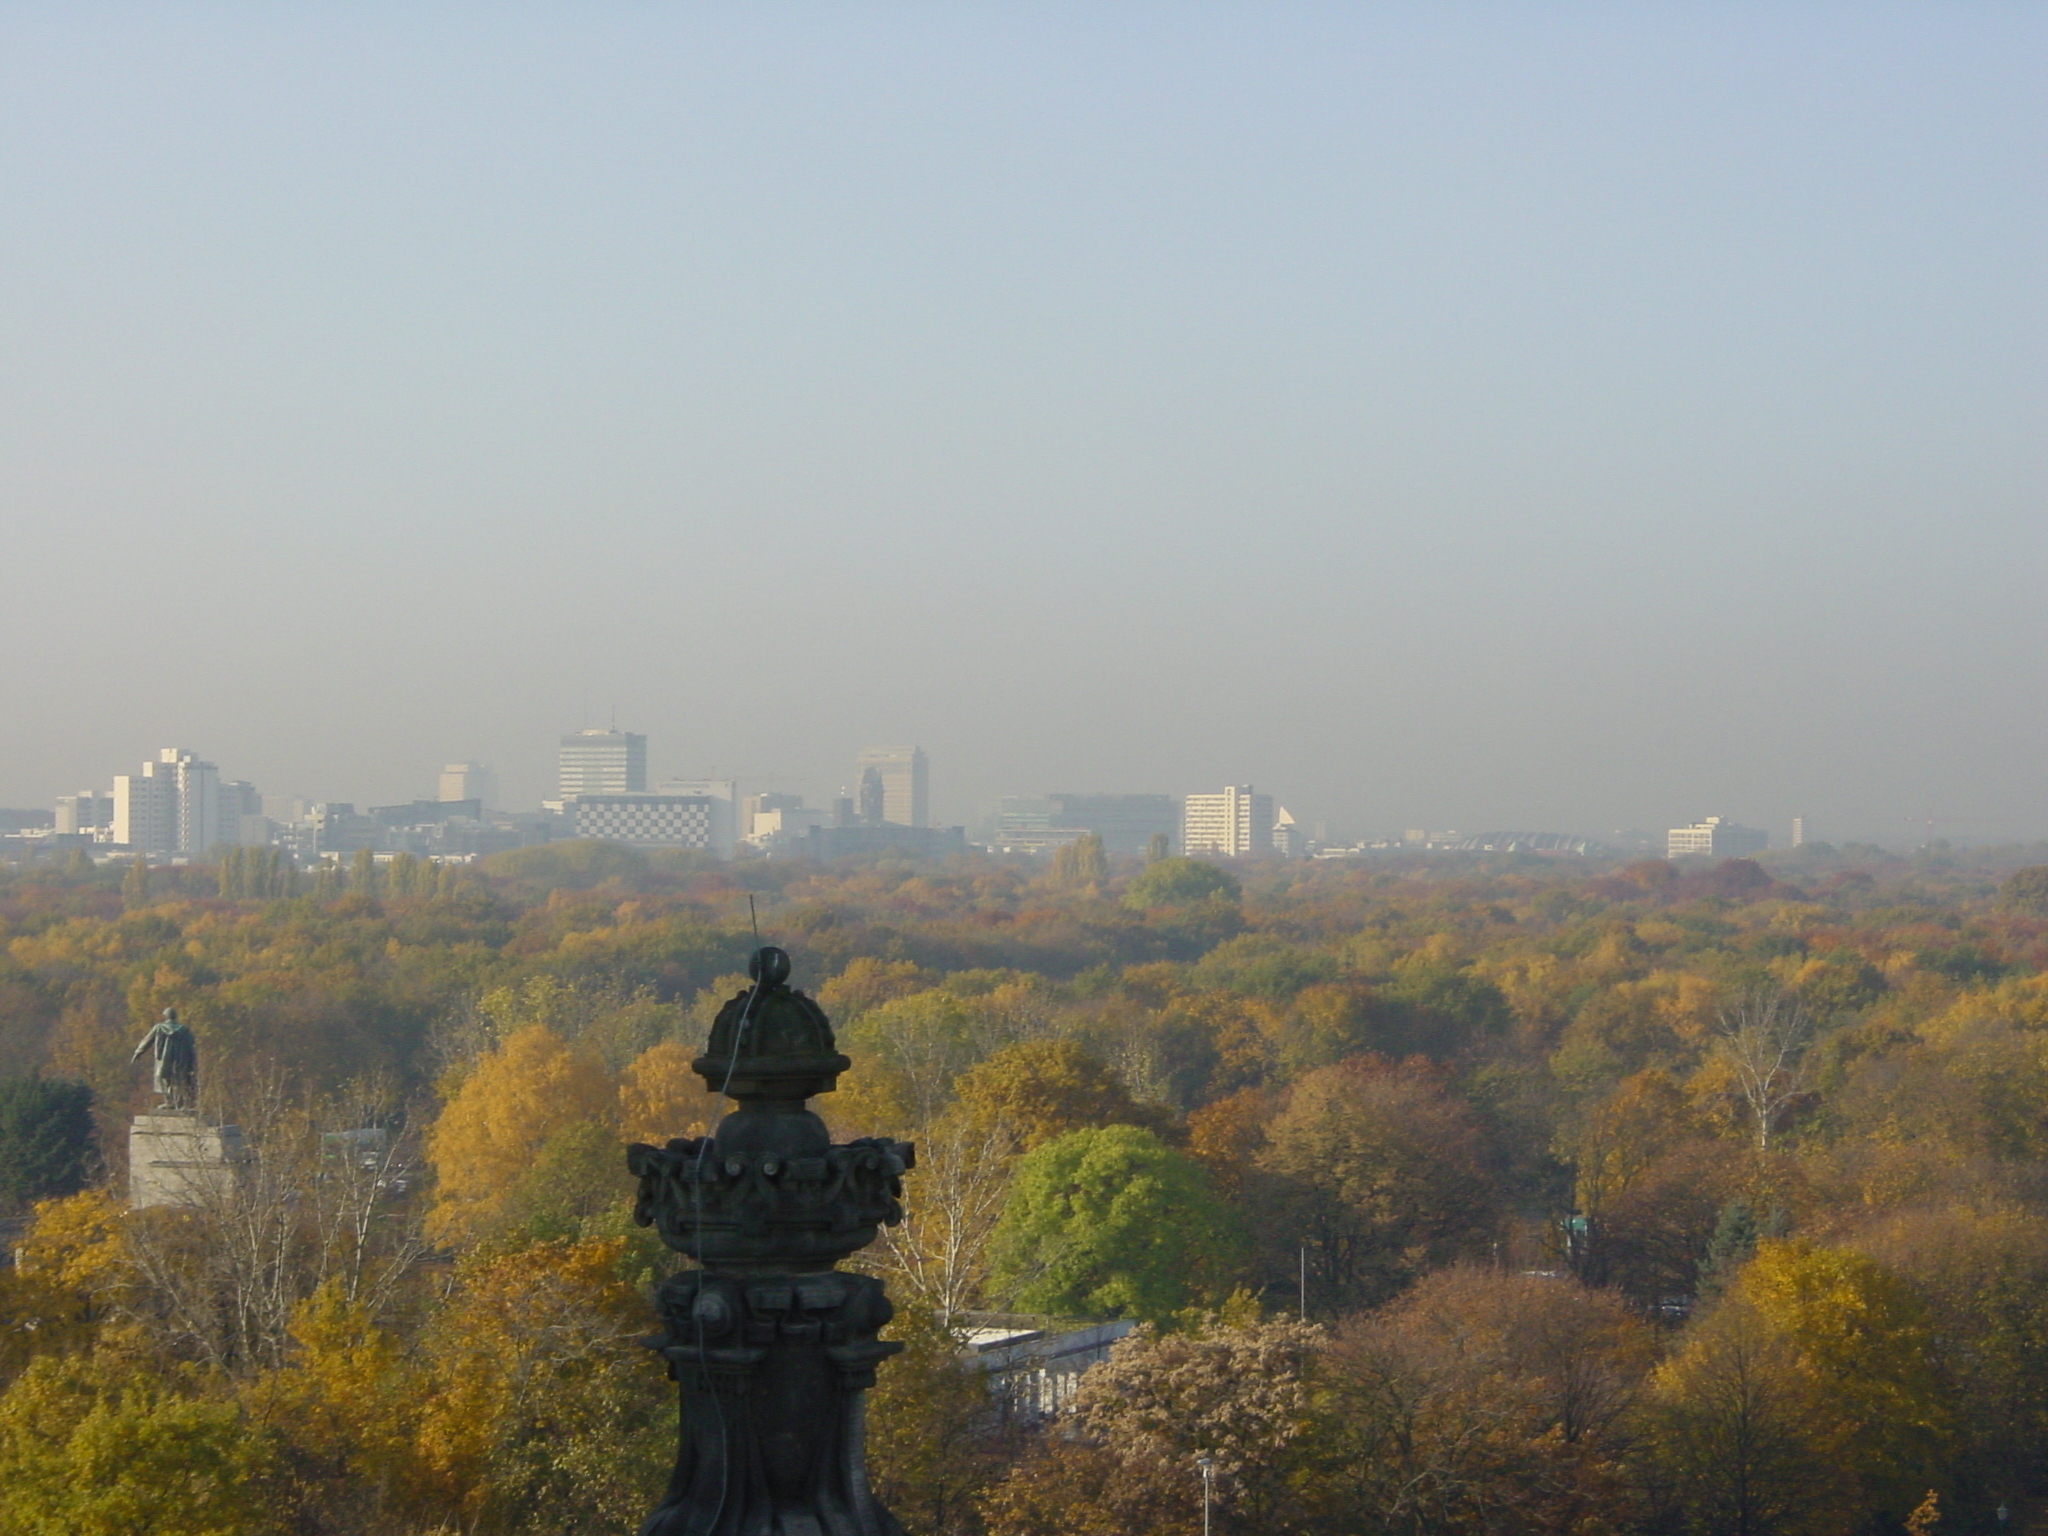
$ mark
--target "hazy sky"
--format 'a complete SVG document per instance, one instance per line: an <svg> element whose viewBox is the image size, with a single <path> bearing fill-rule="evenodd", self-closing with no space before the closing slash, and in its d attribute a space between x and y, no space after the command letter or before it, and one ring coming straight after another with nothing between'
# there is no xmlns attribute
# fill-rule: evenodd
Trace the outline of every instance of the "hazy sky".
<svg viewBox="0 0 2048 1536"><path fill-rule="evenodd" d="M1189 791L1247 779L1332 829L1660 826L1706 814L1901 843L1932 810L1956 837L2048 834L2046 627L2048 7L1922 4L392 4L0 6L0 723L0 804L41 805L178 742L271 793L381 803L430 793L443 759L487 759L516 806L550 791L556 735L610 718L649 735L654 770L831 794L865 744L917 740L931 753L935 813L967 821L1003 792Z"/></svg>

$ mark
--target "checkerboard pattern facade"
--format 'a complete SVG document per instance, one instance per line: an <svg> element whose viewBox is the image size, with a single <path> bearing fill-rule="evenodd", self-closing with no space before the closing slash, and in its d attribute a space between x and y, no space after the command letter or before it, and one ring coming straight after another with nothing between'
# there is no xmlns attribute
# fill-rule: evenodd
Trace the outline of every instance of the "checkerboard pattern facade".
<svg viewBox="0 0 2048 1536"><path fill-rule="evenodd" d="M711 797L651 794L578 795L568 802L576 837L642 847L713 848L714 803Z"/></svg>

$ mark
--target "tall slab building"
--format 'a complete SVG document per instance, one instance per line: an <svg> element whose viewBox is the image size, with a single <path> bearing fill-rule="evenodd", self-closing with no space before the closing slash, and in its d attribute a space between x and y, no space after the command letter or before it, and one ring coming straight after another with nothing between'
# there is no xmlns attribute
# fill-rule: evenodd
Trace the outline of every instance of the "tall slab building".
<svg viewBox="0 0 2048 1536"><path fill-rule="evenodd" d="M155 760L143 763L140 774L116 776L113 789L112 840L146 853L201 854L223 841L239 841L239 826L226 832L221 812L221 788L217 767L178 747L162 749Z"/></svg>
<svg viewBox="0 0 2048 1536"><path fill-rule="evenodd" d="M856 783L878 785L882 823L922 828L930 825L928 801L928 766L926 756L919 746L870 748L860 754L857 763Z"/></svg>
<svg viewBox="0 0 2048 1536"><path fill-rule="evenodd" d="M558 792L560 798L589 795L641 794L647 791L647 747L645 735L614 730L588 729L560 737Z"/></svg>
<svg viewBox="0 0 2048 1536"><path fill-rule="evenodd" d="M1208 855L1226 857L1267 854L1273 852L1274 802L1270 795L1255 794L1251 785L1226 786L1220 794L1187 795L1182 806L1181 852L1190 856Z"/></svg>

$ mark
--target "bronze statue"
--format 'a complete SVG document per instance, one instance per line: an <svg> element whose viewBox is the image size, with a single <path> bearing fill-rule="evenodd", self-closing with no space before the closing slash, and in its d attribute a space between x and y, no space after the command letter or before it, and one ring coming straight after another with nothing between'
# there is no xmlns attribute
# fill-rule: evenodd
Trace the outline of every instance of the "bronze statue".
<svg viewBox="0 0 2048 1536"><path fill-rule="evenodd" d="M138 1044L131 1056L131 1061L139 1059L145 1049L154 1049L154 1091L164 1099L158 1107L176 1112L193 1110L196 1106L198 1061L195 1040L190 1030L178 1018L174 1007L166 1007L160 1019Z"/></svg>

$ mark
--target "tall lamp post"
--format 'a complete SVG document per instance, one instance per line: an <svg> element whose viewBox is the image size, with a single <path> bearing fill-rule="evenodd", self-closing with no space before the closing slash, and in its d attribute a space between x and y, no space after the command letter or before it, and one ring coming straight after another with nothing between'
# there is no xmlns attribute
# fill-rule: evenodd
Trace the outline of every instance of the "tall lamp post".
<svg viewBox="0 0 2048 1536"><path fill-rule="evenodd" d="M1197 1464L1202 1480L1202 1524L1204 1536L1209 1536L1211 1517L1211 1494L1214 1465L1213 1458L1205 1454L1197 1458Z"/></svg>

